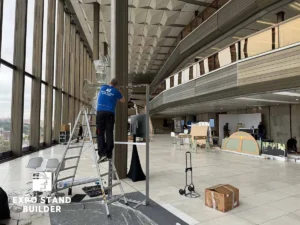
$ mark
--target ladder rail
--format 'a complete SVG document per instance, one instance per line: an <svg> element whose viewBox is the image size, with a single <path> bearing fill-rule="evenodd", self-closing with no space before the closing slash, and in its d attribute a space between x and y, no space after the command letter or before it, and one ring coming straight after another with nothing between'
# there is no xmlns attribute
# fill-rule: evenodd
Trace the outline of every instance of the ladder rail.
<svg viewBox="0 0 300 225"><path fill-rule="evenodd" d="M115 175L117 179L117 181L119 184L119 186L123 196L124 196L124 201L127 206L127 203L128 205L127 200L125 196L124 190L120 180L119 177L118 173L116 172ZM116 170L114 163L112 161L108 162L111 163L112 169L113 171L117 171Z"/></svg>
<svg viewBox="0 0 300 225"><path fill-rule="evenodd" d="M107 200L104 188L102 181L101 173L100 171L100 167L98 163L97 162L97 158L96 154L95 149L93 138L91 131L90 126L88 119L88 117L86 111L84 111L84 115L86 119L88 132L89 132L90 140L92 144L93 150L93 154L97 170L97 172L99 179L99 183L101 187L101 190L103 198L105 205L106 211L108 216L110 216L108 207L107 202Z"/></svg>
<svg viewBox="0 0 300 225"><path fill-rule="evenodd" d="M78 168L78 164L79 164L83 148L84 144L84 143L83 141L80 147L79 154L79 156L77 160L73 174L72 182L71 183L71 188L73 185L76 173ZM82 111L80 111L79 116L83 115L82 114ZM86 134L86 130L85 128L85 132ZM77 124L74 125L77 126Z"/></svg>
<svg viewBox="0 0 300 225"><path fill-rule="evenodd" d="M67 153L72 140L72 138L75 132L76 128L76 126L74 126L71 133L69 140L63 155L62 158L61 162L58 166L57 173L55 175L55 179L53 181L52 190L53 192L56 188L57 190L56 185L57 181L62 164L64 164L63 161L65 158ZM75 124L77 124L80 118L82 110L81 110L75 122Z"/></svg>

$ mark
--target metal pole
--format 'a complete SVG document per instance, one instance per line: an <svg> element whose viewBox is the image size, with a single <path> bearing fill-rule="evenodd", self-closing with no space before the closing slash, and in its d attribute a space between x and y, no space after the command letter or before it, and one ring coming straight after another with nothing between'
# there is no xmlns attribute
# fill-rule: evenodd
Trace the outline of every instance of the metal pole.
<svg viewBox="0 0 300 225"><path fill-rule="evenodd" d="M146 85L146 205L150 204L149 203L150 198L149 197L149 178L150 180L149 173L149 85Z"/></svg>

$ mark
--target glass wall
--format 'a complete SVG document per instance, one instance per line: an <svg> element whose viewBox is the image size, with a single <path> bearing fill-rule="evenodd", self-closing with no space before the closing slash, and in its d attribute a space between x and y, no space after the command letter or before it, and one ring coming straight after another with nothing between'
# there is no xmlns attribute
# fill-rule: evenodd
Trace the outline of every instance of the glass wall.
<svg viewBox="0 0 300 225"><path fill-rule="evenodd" d="M12 86L13 70L1 64L0 69L0 106L1 111L0 118L0 158L2 153L10 151L10 142L11 120L11 113L12 91Z"/></svg>
<svg viewBox="0 0 300 225"><path fill-rule="evenodd" d="M16 20L24 19L23 14L17 14L15 10L22 10L16 7L16 0L4 0L3 10L2 31L2 39L0 57L4 64L0 64L0 107L1 111L0 116L0 160L4 157L8 157L14 152L21 151L19 155L23 153L22 150L35 150L39 149L39 142L44 143L45 139L44 135L45 117L45 112L53 112L52 123L48 125L52 128L51 138L53 139L55 132L59 133L59 127L54 127L55 116L54 114L57 100L55 95L56 91L63 91L55 88L56 72L56 47L58 42L57 35L58 28L57 19L55 19L56 25L48 28L48 11L52 1L56 1L56 18L59 10L63 17L71 17L63 11L64 6L60 0L44 0L44 15L41 10L35 11L36 7L40 7L40 1L36 0L28 0L27 14L26 23L19 23L20 31L26 30L22 37L15 37L15 26ZM24 76L24 93L19 94L24 98L20 101L22 105L12 105L12 92L15 85L13 82L18 82L18 79L13 79L13 76ZM21 38L25 40L25 58L23 62L14 66L14 52L22 52L22 49L18 49L14 46L15 38ZM47 40L50 34L55 32L55 53L53 59L47 58ZM50 60L54 60L54 70L53 85L46 82L46 62ZM40 61L42 65L41 74L34 74L38 69L33 61L33 50L39 51L39 47L42 47ZM22 126L23 130L11 132L12 112L23 112L23 114L12 114L16 117L16 126ZM53 89L53 105L46 103L45 88ZM77 88L74 93L64 92L65 96L70 99L77 95ZM64 117L68 118L67 123L72 121L68 117L66 112L62 111L61 118L57 118L61 122ZM66 62L65 57L61 55L62 65L70 65L70 61ZM11 135L18 135L13 146L10 140ZM41 96L36 96L32 89L37 90L41 87ZM70 33L62 34L62 40L70 38ZM34 109L31 105L40 103L40 108ZM76 28L76 24L72 23L68 20L69 26ZM85 101L76 99L77 106ZM35 26L44 26L42 30L38 29L34 30ZM40 120L35 120L34 116L40 116ZM18 65L25 65L25 68L19 68ZM66 43L62 43L64 52ZM84 47L83 52L87 52L87 48ZM76 35L80 36L79 31L76 31ZM87 74L87 69L82 76ZM36 126L35 131L31 126ZM42 40L42 46L38 45ZM46 140L52 140L48 136ZM62 102L61 108L63 108L64 103ZM62 72L61 76L63 79L64 75ZM92 60L88 56L87 60ZM13 72L18 69L18 73ZM67 73L67 78L71 75ZM76 79L82 79L80 76ZM46 143L47 146L52 143ZM82 44L86 46L86 42ZM34 56L38 58L38 54ZM22 73L23 69L26 72ZM63 54L70 54L68 52ZM60 100L63 101L61 96Z"/></svg>
<svg viewBox="0 0 300 225"><path fill-rule="evenodd" d="M45 101L45 86L46 85L42 84L41 89L41 100L40 117L40 143L43 143L44 141L44 117Z"/></svg>
<svg viewBox="0 0 300 225"><path fill-rule="evenodd" d="M2 41L1 58L4 60L8 61L9 63L13 63L14 43L15 23L15 16L16 0L8 0L4 1L3 9L3 13L2 34Z"/></svg>
<svg viewBox="0 0 300 225"><path fill-rule="evenodd" d="M47 42L47 27L48 9L48 0L44 0L44 11L43 28L43 49L42 66L42 80L46 81L46 60Z"/></svg>
<svg viewBox="0 0 300 225"><path fill-rule="evenodd" d="M25 71L31 74L32 74L32 65L33 47L33 43L34 25L34 10L35 0L28 0L27 17L27 28L26 47L26 54L25 63L26 61L25 67Z"/></svg>
<svg viewBox="0 0 300 225"><path fill-rule="evenodd" d="M241 53L242 58L247 58L264 52L271 51L272 49L272 30L268 30L252 36L241 41L242 51L242 55Z"/></svg>
<svg viewBox="0 0 300 225"><path fill-rule="evenodd" d="M293 44L299 42L300 42L300 18L299 18L285 24L282 24L279 28L279 37L280 47L282 47Z"/></svg>
<svg viewBox="0 0 300 225"><path fill-rule="evenodd" d="M31 104L31 93L32 79L29 77L25 76L25 80L24 95L24 104L23 123L23 143L22 145L23 147L30 146L30 122Z"/></svg>

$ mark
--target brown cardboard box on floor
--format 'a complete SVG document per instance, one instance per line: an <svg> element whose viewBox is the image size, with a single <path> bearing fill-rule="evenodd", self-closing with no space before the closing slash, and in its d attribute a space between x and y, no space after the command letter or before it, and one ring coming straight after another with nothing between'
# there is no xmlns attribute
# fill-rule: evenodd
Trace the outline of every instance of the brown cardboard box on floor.
<svg viewBox="0 0 300 225"><path fill-rule="evenodd" d="M69 125L67 124L62 124L61 127L60 131L69 131Z"/></svg>
<svg viewBox="0 0 300 225"><path fill-rule="evenodd" d="M236 188L231 185L227 184L221 184L213 187L207 188L205 191L205 205L211 208L213 208L222 212L226 212L231 210L239 206L239 189Z"/></svg>

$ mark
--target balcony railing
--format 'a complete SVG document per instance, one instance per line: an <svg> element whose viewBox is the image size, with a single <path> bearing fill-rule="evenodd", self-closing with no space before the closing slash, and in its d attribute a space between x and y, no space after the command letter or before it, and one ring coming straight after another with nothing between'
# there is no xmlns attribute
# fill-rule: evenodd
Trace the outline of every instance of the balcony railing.
<svg viewBox="0 0 300 225"><path fill-rule="evenodd" d="M300 15L291 19L278 24L256 33L244 38L233 37L239 39L239 40L213 54L187 67L175 74L173 74L162 82L159 86L152 94L157 95L166 90L183 84L191 80L198 78L211 72L215 70L231 64L237 61L264 53L300 42Z"/></svg>

